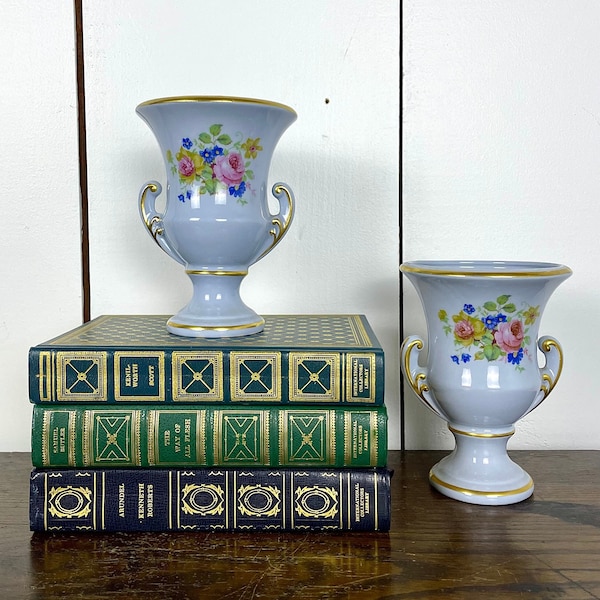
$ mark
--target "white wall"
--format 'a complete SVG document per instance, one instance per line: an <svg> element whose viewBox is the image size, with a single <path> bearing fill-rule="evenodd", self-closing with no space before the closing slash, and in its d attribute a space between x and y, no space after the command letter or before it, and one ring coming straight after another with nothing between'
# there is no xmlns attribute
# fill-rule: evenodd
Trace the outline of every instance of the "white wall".
<svg viewBox="0 0 600 600"><path fill-rule="evenodd" d="M296 194L296 216L288 234L271 254L252 267L242 287L244 300L259 313L366 313L384 346L389 367L386 379L390 448L400 447L399 305L398 246L399 200L399 5L388 0L304 0L295 2L276 0L231 0L225 3L157 0L87 0L84 4L87 127L90 218L92 316L109 313L175 313L190 300L190 286L182 268L154 245L138 218L138 190L148 179L166 180L159 148L147 125L134 113L136 105L151 98L178 95L227 95L263 98L288 104L298 112L298 120L286 131L277 147L271 167L271 182L286 181Z"/></svg>
<svg viewBox="0 0 600 600"><path fill-rule="evenodd" d="M73 12L72 0L35 1L3 0L0 24L0 79L3 83L0 98L0 194L2 210L2 233L0 237L0 414L0 451L30 451L31 406L28 401L27 355L29 347L81 323L81 284L76 91Z"/></svg>
<svg viewBox="0 0 600 600"><path fill-rule="evenodd" d="M600 4L594 0L566 1L478 1L406 0L403 4L403 258L407 260L433 258L542 260L568 264L575 274L557 289L544 313L540 333L554 335L563 345L566 363L561 379L549 399L519 424L510 448L600 448L597 420L600 415L594 372L598 369L596 346L599 331L600 282L598 232L600 185L600 35ZM443 422L427 411L407 388L406 395L407 446L414 448L447 448L453 444ZM405 334L426 334L422 311L411 284L405 281Z"/></svg>

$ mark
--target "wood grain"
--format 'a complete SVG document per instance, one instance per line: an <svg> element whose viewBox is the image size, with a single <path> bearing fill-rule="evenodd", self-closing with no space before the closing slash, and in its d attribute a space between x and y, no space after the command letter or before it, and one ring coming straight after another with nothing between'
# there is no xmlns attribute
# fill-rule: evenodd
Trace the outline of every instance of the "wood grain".
<svg viewBox="0 0 600 600"><path fill-rule="evenodd" d="M600 451L561 452L557 451L513 452L515 459L533 476L536 486L533 498L509 507L483 507L465 504L443 497L429 486L426 473L444 452L390 452L389 463L394 470L392 531L388 534L284 534L210 533L51 535L30 533L28 529L28 478L30 462L29 454L0 454L0 597L13 600L68 598L105 599L303 599L477 599L481 598L600 599Z"/></svg>

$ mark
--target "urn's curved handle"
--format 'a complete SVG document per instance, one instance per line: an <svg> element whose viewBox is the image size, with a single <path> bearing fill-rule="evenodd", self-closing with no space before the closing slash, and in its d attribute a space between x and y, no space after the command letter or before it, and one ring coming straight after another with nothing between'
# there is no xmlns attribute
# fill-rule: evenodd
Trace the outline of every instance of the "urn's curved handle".
<svg viewBox="0 0 600 600"><path fill-rule="evenodd" d="M269 232L272 237L268 240L267 247L256 260L258 261L271 251L281 240L288 230L293 219L295 206L295 199L293 193L289 187L284 183L279 182L273 185L272 192L279 202L280 210L278 214L272 216L271 221L272 227Z"/></svg>
<svg viewBox="0 0 600 600"><path fill-rule="evenodd" d="M424 346L423 340L417 336L409 336L404 341L401 347L401 366L403 373L413 390L426 406L438 416L447 421L449 420L439 406L435 399L427 381L427 369L418 365L418 356Z"/></svg>
<svg viewBox="0 0 600 600"><path fill-rule="evenodd" d="M540 389L534 401L528 410L526 414L530 412L545 400L554 388L561 375L563 366L563 352L560 343L554 338L550 336L543 336L538 341L538 347L544 353L546 360L544 367L540 368L541 378L541 384Z"/></svg>
<svg viewBox="0 0 600 600"><path fill-rule="evenodd" d="M147 230L156 243L170 256L182 265L186 264L179 254L172 248L165 233L162 219L163 215L159 214L155 209L155 200L162 191L162 186L157 181L150 181L145 183L139 194L139 208L140 216Z"/></svg>

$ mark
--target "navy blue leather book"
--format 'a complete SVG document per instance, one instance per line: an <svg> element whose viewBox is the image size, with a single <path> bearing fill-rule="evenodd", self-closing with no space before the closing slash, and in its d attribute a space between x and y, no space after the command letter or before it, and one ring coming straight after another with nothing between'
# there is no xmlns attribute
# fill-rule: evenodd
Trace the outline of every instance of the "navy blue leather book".
<svg viewBox="0 0 600 600"><path fill-rule="evenodd" d="M306 470L284 469L207 469L71 469L57 470L33 469L30 481L30 530L35 531L60 531L71 532L220 530L227 531L328 531L388 531L390 526L390 471L383 468L372 469Z"/></svg>

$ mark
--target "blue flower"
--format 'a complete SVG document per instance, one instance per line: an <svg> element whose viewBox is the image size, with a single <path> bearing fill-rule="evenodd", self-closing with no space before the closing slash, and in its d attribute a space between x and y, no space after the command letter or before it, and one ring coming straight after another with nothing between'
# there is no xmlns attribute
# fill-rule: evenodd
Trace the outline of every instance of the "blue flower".
<svg viewBox="0 0 600 600"><path fill-rule="evenodd" d="M461 359L463 363L468 363L471 359L471 355L466 353L464 353L461 355Z"/></svg>
<svg viewBox="0 0 600 600"><path fill-rule="evenodd" d="M487 329L491 330L495 329L498 323L498 317L493 315L487 315L486 317L482 318L482 321Z"/></svg>
<svg viewBox="0 0 600 600"><path fill-rule="evenodd" d="M213 149L205 148L206 149L202 150L201 155L204 159L205 163L210 164L214 161L215 156L213 152Z"/></svg>
<svg viewBox="0 0 600 600"><path fill-rule="evenodd" d="M192 146L193 145L192 141L188 138L183 138L182 143L182 145L184 148L189 150Z"/></svg>
<svg viewBox="0 0 600 600"><path fill-rule="evenodd" d="M499 313L496 318L497 318L497 322L500 323L507 322L507 316L501 313Z"/></svg>
<svg viewBox="0 0 600 600"><path fill-rule="evenodd" d="M459 364L459 357L455 355L452 355L451 358L451 360L457 364Z"/></svg>
<svg viewBox="0 0 600 600"><path fill-rule="evenodd" d="M186 195L187 199L191 199L192 195L192 193L189 189L186 193Z"/></svg>
<svg viewBox="0 0 600 600"><path fill-rule="evenodd" d="M244 181L243 181L238 185L237 189L235 186L230 186L229 189L229 194L235 197L242 197L246 189L246 185Z"/></svg>
<svg viewBox="0 0 600 600"><path fill-rule="evenodd" d="M214 146L213 150L212 148L213 156L219 156L223 155L224 151L223 148L222 148L218 146Z"/></svg>
<svg viewBox="0 0 600 600"><path fill-rule="evenodd" d="M464 304L464 305L463 309L466 314L473 314L475 311L475 307L471 304Z"/></svg>
<svg viewBox="0 0 600 600"><path fill-rule="evenodd" d="M178 197L180 201L185 203L185 198L183 194L178 195Z"/></svg>
<svg viewBox="0 0 600 600"><path fill-rule="evenodd" d="M512 364L519 365L524 355L523 347L522 349L521 347L517 353L511 353L507 354L507 358L508 362Z"/></svg>

